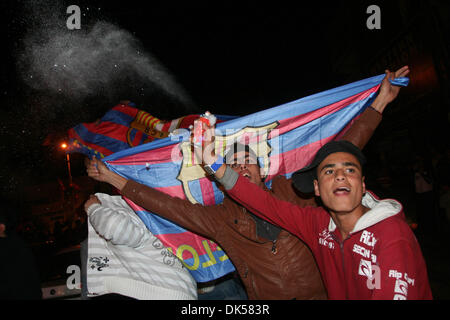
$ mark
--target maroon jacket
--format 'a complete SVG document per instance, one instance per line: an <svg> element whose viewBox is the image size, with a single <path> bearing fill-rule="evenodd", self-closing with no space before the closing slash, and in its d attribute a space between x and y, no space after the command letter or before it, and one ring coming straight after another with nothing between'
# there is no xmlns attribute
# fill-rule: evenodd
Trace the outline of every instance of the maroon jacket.
<svg viewBox="0 0 450 320"><path fill-rule="evenodd" d="M186 200L171 197L163 193L133 181L129 180L121 192L123 196L150 211L156 213L193 232L213 240L221 246L233 263L239 274L250 299L326 299L327 295L316 263L309 248L298 238L285 230L281 231L276 240L272 241L257 236L255 221L243 206L226 196L222 204L213 206L203 206L199 204L193 204ZM369 107L355 122L343 138L352 142L361 148L366 144L381 120L381 115ZM298 197L291 186L291 182L283 177L276 177L272 184L272 191L280 199L294 202L301 206L315 204L314 199Z"/></svg>
<svg viewBox="0 0 450 320"><path fill-rule="evenodd" d="M362 299L405 300L432 299L426 265L416 238L406 222L401 204L393 199L380 200L368 191L363 198L363 205L371 209L360 218L347 238L343 240L339 231L327 211L321 207L308 207L302 208L286 201L280 201L243 177L239 177L234 186L226 186L228 194L251 210L255 214L295 234L307 244L316 258L328 292L330 299Z"/></svg>

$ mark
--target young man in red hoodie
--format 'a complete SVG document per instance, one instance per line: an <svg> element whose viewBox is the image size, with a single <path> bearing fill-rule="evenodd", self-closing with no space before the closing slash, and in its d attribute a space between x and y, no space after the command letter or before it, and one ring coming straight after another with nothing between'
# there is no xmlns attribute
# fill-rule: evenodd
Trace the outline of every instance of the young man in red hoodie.
<svg viewBox="0 0 450 320"><path fill-rule="evenodd" d="M272 194L252 183L226 165L218 166L219 161L211 165L206 165L207 172L214 168L216 179L223 184L229 195L255 214L287 230L301 239L309 246L315 257L322 275L330 299L432 299L425 263L418 242L406 222L400 203L395 200L381 200L366 190L362 168L365 162L364 156L359 149L347 141L332 141L321 148L310 165L296 172L293 177L293 185L302 192L314 191L315 195L321 198L324 207L300 207L292 203L279 200Z"/></svg>

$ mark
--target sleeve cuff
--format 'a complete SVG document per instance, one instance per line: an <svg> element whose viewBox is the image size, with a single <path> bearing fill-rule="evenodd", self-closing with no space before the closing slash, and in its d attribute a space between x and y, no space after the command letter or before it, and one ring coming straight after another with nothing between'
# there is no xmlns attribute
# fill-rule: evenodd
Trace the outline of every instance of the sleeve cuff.
<svg viewBox="0 0 450 320"><path fill-rule="evenodd" d="M371 104L370 106L368 107L377 113L381 116L382 116L382 113L374 108Z"/></svg>
<svg viewBox="0 0 450 320"><path fill-rule="evenodd" d="M87 210L87 214L88 216L90 215L99 208L101 207L101 204L95 203L90 206L89 207Z"/></svg>
<svg viewBox="0 0 450 320"><path fill-rule="evenodd" d="M233 188L236 183L238 178L239 178L239 174L234 171L228 166L227 166L224 174L222 178L216 180L218 181L224 186L226 190L229 190Z"/></svg>

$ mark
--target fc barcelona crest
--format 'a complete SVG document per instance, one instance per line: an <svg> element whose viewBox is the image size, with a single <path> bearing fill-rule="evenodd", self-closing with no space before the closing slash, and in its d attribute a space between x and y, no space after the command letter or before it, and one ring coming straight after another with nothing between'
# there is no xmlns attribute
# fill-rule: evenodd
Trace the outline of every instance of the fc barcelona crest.
<svg viewBox="0 0 450 320"><path fill-rule="evenodd" d="M130 127L127 132L127 141L131 148L132 147L141 144L140 140L136 143L134 141L136 134L140 133L146 135L146 137L143 143L147 143L152 141L155 139L160 139L168 137L169 132L164 132L156 129L156 125L162 121L158 119L145 111L139 110L136 115L135 119L130 123Z"/></svg>
<svg viewBox="0 0 450 320"><path fill-rule="evenodd" d="M246 127L238 131L231 134L220 135L216 131L215 140L215 153L224 157L229 148L237 142L244 145L248 145L258 158L260 167L263 169L263 175L267 175L270 167L270 160L269 156L272 149L267 141L269 133L280 124L276 121L267 125L259 127ZM189 187L189 182L200 179L206 178L206 173L200 165L202 159L198 159L196 154L192 152L191 144L188 140L180 144L181 151L183 159L182 160L181 169L177 178L182 183L185 195L191 203L199 203L199 201L193 196ZM214 197L214 194L203 194L203 197ZM230 160L226 159L227 163Z"/></svg>

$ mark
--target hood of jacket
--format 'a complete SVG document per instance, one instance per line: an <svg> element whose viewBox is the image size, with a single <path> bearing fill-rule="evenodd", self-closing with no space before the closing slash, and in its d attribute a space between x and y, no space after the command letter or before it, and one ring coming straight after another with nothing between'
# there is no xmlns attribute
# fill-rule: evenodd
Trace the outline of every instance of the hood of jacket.
<svg viewBox="0 0 450 320"><path fill-rule="evenodd" d="M371 193L368 190L362 199L362 204L370 210L360 217L350 234L356 233L374 225L384 220L397 215L402 219L405 217L401 214L403 212L403 208L400 202L396 200L392 199L386 199L380 200ZM336 228L336 225L330 216L330 220L328 228L330 232L334 232Z"/></svg>

